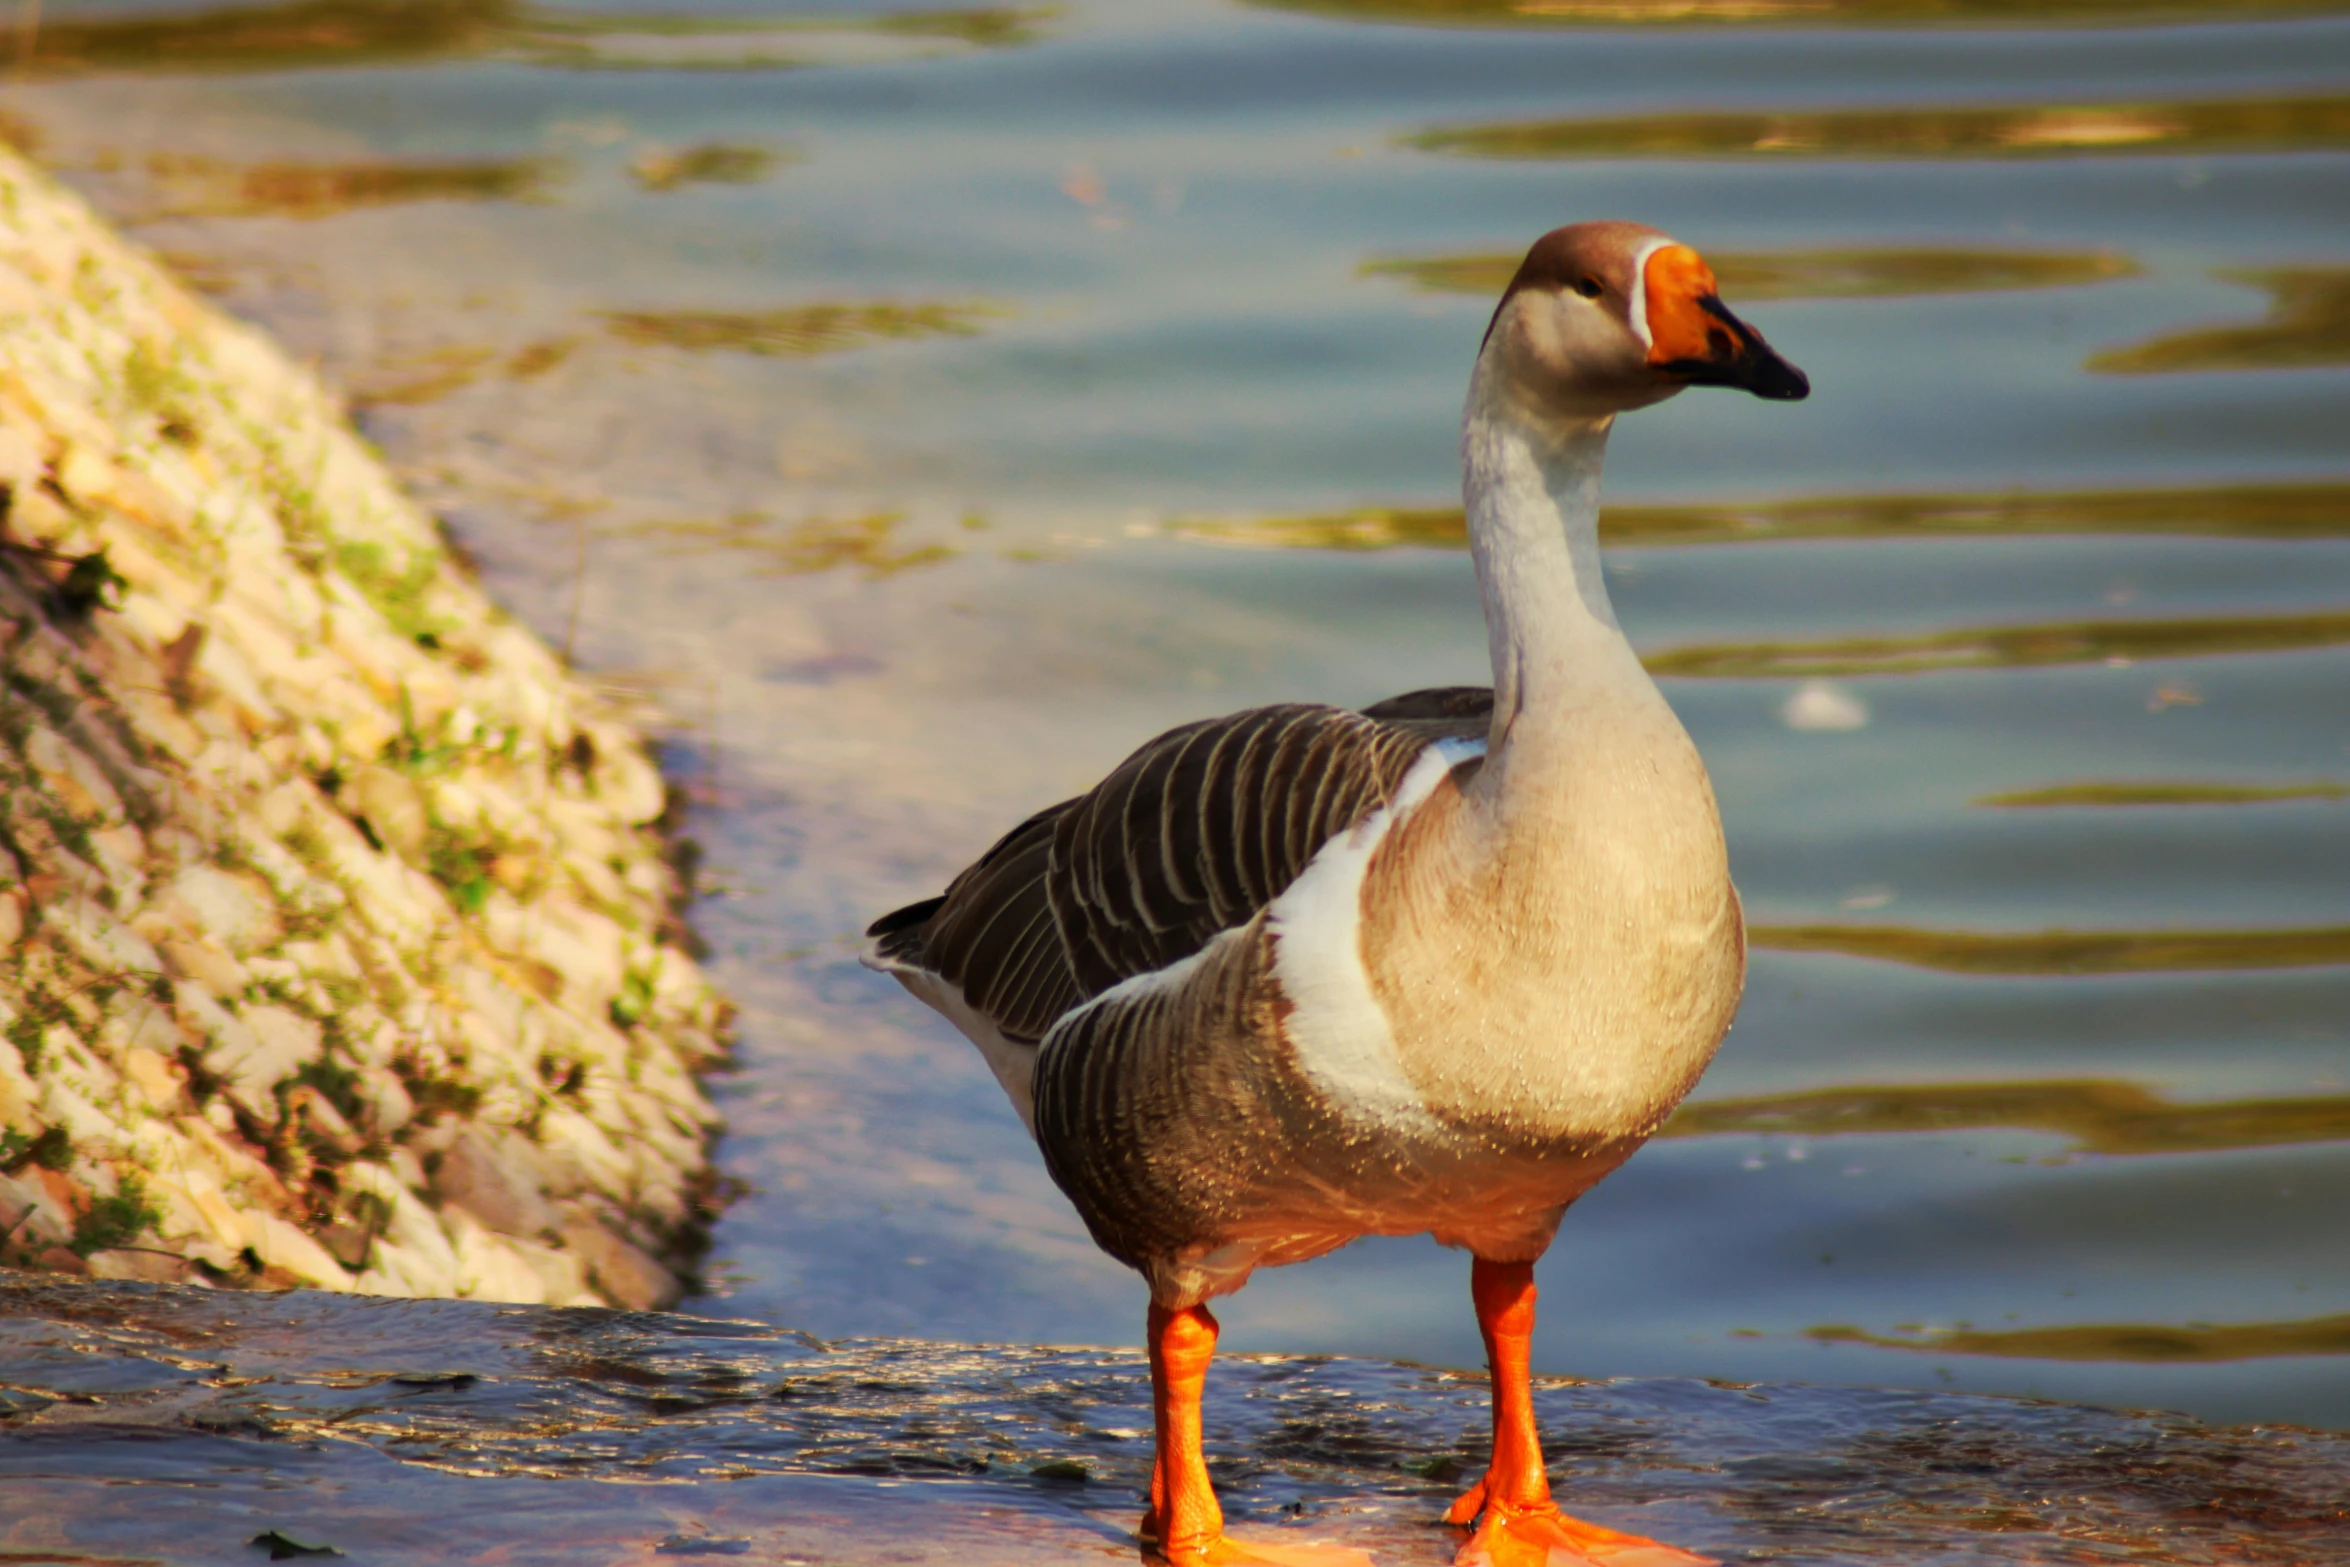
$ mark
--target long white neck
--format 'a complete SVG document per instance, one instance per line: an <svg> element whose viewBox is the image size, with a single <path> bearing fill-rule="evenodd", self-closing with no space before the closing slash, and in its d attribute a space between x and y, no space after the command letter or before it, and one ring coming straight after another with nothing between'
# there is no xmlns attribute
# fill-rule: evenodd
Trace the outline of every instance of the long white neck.
<svg viewBox="0 0 2350 1567"><path fill-rule="evenodd" d="M1573 421L1539 420L1515 402L1482 363L1472 385L1462 436L1468 531L1488 627L1496 698L1489 751L1534 747L1575 724L1576 715L1612 697L1654 693L1619 627L1604 586L1598 540L1599 487L1612 417Z"/></svg>

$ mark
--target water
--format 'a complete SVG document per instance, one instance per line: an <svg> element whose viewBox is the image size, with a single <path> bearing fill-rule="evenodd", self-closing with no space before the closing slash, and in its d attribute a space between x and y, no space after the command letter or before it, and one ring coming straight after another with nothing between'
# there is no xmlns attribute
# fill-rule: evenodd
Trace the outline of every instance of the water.
<svg viewBox="0 0 2350 1567"><path fill-rule="evenodd" d="M734 1556L792 1567L848 1561L1014 1564L1135 1559L1129 1532L1148 1462L1146 1379L1136 1350L965 1349L900 1339L820 1343L757 1323L597 1311L39 1283L1 1278L0 1548L12 1562L241 1563L269 1533L365 1561L648 1562L671 1556ZM1535 1398L1558 1480L1588 1516L1686 1541L1732 1562L1949 1567L2093 1560L2299 1567L2350 1551L2350 1438L1936 1393L1653 1381L1550 1383ZM1344 1542L1386 1561L1439 1561L1459 1536L1430 1522L1483 1459L1481 1378L1384 1363L1278 1357L1226 1361L1204 1408L1219 1484L1238 1537Z"/></svg>
<svg viewBox="0 0 2350 1567"><path fill-rule="evenodd" d="M1611 8L1104 1L885 24L888 11L536 11L472 0L402 10L123 10L53 1L5 108L101 206L351 389L363 425L446 516L500 595L658 723L706 855L697 921L745 1014L721 1163L749 1189L720 1225L706 1309L837 1335L1117 1347L1139 1338L1140 1284L1093 1251L970 1048L850 955L865 919L935 888L1013 819L1087 784L1150 733L1203 713L1300 696L1347 702L1483 675L1484 642L1454 511L1457 407L1502 255L1559 221L1636 216L1698 245L1818 391L1795 408L1699 392L1625 423L1611 459L1611 591L1713 768L1757 945L1745 1010L1690 1114L1575 1211L1546 1263L1537 1366L1555 1372L1986 1391L2350 1427L2350 510L2350 6L2076 3L2042 26L1997 3L1696 7L1677 25L1616 26ZM1461 1259L1393 1240L1259 1278L1223 1312L1232 1349L1475 1364Z"/></svg>

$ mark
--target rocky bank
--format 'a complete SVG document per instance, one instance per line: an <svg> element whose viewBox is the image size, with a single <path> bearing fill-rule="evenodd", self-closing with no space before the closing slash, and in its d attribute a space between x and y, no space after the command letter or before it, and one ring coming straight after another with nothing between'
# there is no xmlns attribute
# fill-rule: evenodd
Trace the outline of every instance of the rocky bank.
<svg viewBox="0 0 2350 1567"><path fill-rule="evenodd" d="M715 1116L694 1077L721 1054L725 1011L688 954L662 838L665 787L634 733L538 641L489 603L316 383L259 335L201 304L18 156L0 149L0 1119L0 1263L124 1277L526 1302L656 1304L676 1297L708 1212Z"/></svg>

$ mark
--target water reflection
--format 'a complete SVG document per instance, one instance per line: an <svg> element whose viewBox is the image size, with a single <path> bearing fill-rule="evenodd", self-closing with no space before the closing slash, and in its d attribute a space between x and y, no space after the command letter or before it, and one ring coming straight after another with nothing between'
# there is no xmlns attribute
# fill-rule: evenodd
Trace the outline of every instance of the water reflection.
<svg viewBox="0 0 2350 1567"><path fill-rule="evenodd" d="M2350 643L2350 611L2283 615L2075 622L2022 626L1974 628L1905 636L1852 637L1815 642L1768 642L1687 646L1643 655L1650 672L1659 676L1773 678L1842 674L1903 674L1942 670L2030 667L2127 659L2134 661L2303 650Z"/></svg>
<svg viewBox="0 0 2350 1567"><path fill-rule="evenodd" d="M1968 1328L1924 1330L1906 1334L1878 1335L1840 1324L1809 1329L1807 1336L1826 1343L1854 1343L1923 1353L2073 1361L2116 1361L2146 1363L2215 1362L2271 1357L2350 1354L2350 1314L2303 1320L2222 1325L2077 1325L1985 1332Z"/></svg>
<svg viewBox="0 0 2350 1567"><path fill-rule="evenodd" d="M2332 800L2350 799L2350 784L2323 781L2298 784L2259 786L2180 782L2089 782L2005 792L1978 797L1970 803L1991 808L2121 807L2272 803L2315 799Z"/></svg>
<svg viewBox="0 0 2350 1567"><path fill-rule="evenodd" d="M2086 360L2085 369L2104 373L2127 374L2306 368L2350 363L2350 267L2221 272L2223 279L2266 290L2272 298L2267 318L2252 325L2208 327L2161 336L2137 345L2097 353Z"/></svg>
<svg viewBox="0 0 2350 1567"><path fill-rule="evenodd" d="M2350 147L2350 97L2330 95L2056 106L1970 106L1765 112L1688 113L1438 127L1403 138L1404 145L1442 154L1495 159L1779 157L1783 158L1970 158L2164 153L2225 154L2304 151Z"/></svg>
<svg viewBox="0 0 2350 1567"><path fill-rule="evenodd" d="M1952 932L1903 927L1812 924L1750 926L1748 936L1753 947L1795 952L1827 952L1974 975L2039 976L2298 968L2350 963L2350 927L2263 930L2051 931L2007 933Z"/></svg>
<svg viewBox="0 0 2350 1567"><path fill-rule="evenodd" d="M2015 535L2136 534L2282 539L2350 537L2350 482L2314 482L2085 492L1852 496L1684 505L1612 505L1601 513L1602 538L1615 546L1652 546L1796 540ZM1465 548L1465 521L1459 507L1367 507L1348 511L1253 518L1189 518L1172 524L1178 535L1233 546L1359 551L1406 547Z"/></svg>
<svg viewBox="0 0 2350 1567"><path fill-rule="evenodd" d="M2111 253L1909 248L1901 249L1831 249L1803 252L1707 254L1725 296L1740 301L1836 298L1882 298L2076 286L2135 276L2143 269L2130 257ZM1421 291L1495 296L1509 282L1522 258L1520 253L1480 253L1443 256L1374 258L1357 268L1360 276L1399 276Z"/></svg>
<svg viewBox="0 0 2350 1567"><path fill-rule="evenodd" d="M284 4L115 15L33 15L29 46L18 51L19 71L36 77L128 72L239 72L421 64L488 56L566 67L781 68L820 62L832 37L1001 47L1034 40L1050 10L995 6L856 16L735 16L682 13L610 14L536 7L513 0L292 0Z"/></svg>
<svg viewBox="0 0 2350 1567"><path fill-rule="evenodd" d="M1830 27L2004 26L2131 26L2204 23L2333 14L2349 8L2342 0L1250 0L1253 4L1355 21L1447 27L1523 27L1788 25Z"/></svg>
<svg viewBox="0 0 2350 1567"><path fill-rule="evenodd" d="M2065 1136L2077 1152L2116 1156L2217 1151L2350 1140L2350 1095L2176 1104L2134 1083L2109 1080L2064 1081L1844 1087L1686 1103L1657 1135L1668 1138L1761 1134L1812 1137L1858 1134L1930 1134L1992 1128L2037 1130Z"/></svg>
<svg viewBox="0 0 2350 1567"><path fill-rule="evenodd" d="M615 338L634 346L670 348L694 352L724 350L768 357L805 357L835 352L879 341L942 336L971 336L980 332L982 321L1009 313L1002 306L984 303L883 302L823 303L752 312L690 310L601 312L602 318Z"/></svg>

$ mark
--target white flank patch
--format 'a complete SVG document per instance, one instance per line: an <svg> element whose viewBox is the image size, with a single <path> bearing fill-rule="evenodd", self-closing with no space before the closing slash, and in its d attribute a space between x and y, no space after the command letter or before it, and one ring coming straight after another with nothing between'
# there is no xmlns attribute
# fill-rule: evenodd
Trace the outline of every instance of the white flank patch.
<svg viewBox="0 0 2350 1567"><path fill-rule="evenodd" d="M1277 938L1273 975L1294 1008L1286 1027L1300 1067L1341 1114L1354 1121L1425 1134L1441 1131L1401 1066L1390 1023L1371 988L1360 947L1362 889L1368 865L1394 824L1423 802L1460 762L1485 753L1485 740L1441 740L1424 751L1404 777L1392 801L1322 847L1303 872L1267 909L1268 928Z"/></svg>
<svg viewBox="0 0 2350 1567"><path fill-rule="evenodd" d="M1033 1079L1039 1048L1008 1039L987 1016L969 1004L959 988L927 970L907 966L874 964L899 979L914 996L946 1018L978 1048L1031 1135L1035 1135Z"/></svg>
<svg viewBox="0 0 2350 1567"><path fill-rule="evenodd" d="M1678 242L1669 238L1661 237L1645 243L1634 254L1632 261L1632 286L1627 313L1631 327L1645 349L1653 349L1654 345L1647 317L1645 270L1649 260L1656 252Z"/></svg>

